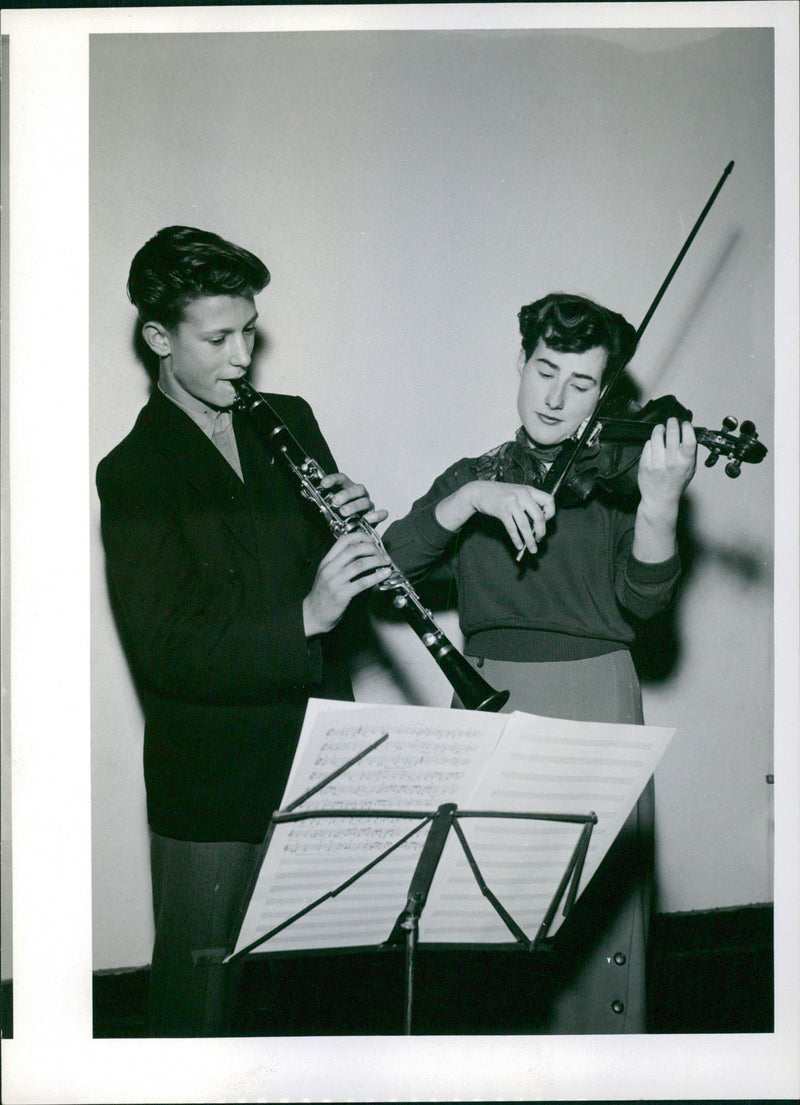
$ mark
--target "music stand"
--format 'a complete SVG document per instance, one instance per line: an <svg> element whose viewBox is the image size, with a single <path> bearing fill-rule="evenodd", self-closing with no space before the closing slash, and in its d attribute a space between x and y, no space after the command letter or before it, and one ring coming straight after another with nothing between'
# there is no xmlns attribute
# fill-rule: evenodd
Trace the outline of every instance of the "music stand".
<svg viewBox="0 0 800 1105"><path fill-rule="evenodd" d="M286 823L329 818L410 819L418 823L347 878L244 947L228 955L224 962L233 962L247 955L332 898L340 894L429 825L428 832L409 885L405 903L384 946L405 942L404 999L404 1034L411 1035L415 963L420 919L451 829L455 834L479 889L517 942L527 951L534 951L547 933L565 896L563 913L566 917L575 903L593 828L598 819L595 813L579 814L539 813L511 811L459 811L455 803L444 803L433 811L351 809L327 809L298 810L301 805L388 739L385 734L272 817L264 846L265 856L276 827ZM488 886L459 822L466 818L494 818L572 823L584 826L534 937L529 937Z"/></svg>

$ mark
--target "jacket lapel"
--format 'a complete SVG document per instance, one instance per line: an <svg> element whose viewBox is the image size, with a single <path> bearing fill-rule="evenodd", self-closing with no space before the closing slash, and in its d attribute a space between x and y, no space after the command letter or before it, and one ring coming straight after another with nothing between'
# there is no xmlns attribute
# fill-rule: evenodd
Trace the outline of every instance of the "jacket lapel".
<svg viewBox="0 0 800 1105"><path fill-rule="evenodd" d="M156 388L153 392L146 408L149 428L154 445L206 502L213 504L218 516L251 555L258 555L251 522L248 493L243 483L213 443L191 419Z"/></svg>

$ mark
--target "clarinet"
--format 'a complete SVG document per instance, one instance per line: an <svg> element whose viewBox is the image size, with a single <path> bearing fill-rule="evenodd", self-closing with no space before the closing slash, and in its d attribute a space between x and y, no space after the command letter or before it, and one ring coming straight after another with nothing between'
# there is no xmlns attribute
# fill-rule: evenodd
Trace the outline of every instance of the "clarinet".
<svg viewBox="0 0 800 1105"><path fill-rule="evenodd" d="M236 408L248 414L262 442L271 454L282 458L299 482L301 494L314 503L324 517L335 539L348 532L360 531L386 556L392 570L390 576L378 585L379 590L394 592L392 603L423 643L446 677L465 708L478 711L499 711L509 698L509 691L497 691L488 684L446 637L405 576L390 558L377 531L362 518L342 518L319 487L326 474L315 459L308 456L269 403L245 378L232 381L237 392Z"/></svg>

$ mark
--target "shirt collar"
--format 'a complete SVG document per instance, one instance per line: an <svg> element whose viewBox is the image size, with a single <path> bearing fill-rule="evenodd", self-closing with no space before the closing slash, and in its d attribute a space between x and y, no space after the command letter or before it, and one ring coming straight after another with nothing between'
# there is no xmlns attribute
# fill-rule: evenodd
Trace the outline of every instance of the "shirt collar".
<svg viewBox="0 0 800 1105"><path fill-rule="evenodd" d="M181 409L210 437L216 428L220 430L226 428L230 423L232 413L228 410L217 410L212 408L187 392L182 391L178 394L173 394L164 387L160 380L157 386L164 396Z"/></svg>

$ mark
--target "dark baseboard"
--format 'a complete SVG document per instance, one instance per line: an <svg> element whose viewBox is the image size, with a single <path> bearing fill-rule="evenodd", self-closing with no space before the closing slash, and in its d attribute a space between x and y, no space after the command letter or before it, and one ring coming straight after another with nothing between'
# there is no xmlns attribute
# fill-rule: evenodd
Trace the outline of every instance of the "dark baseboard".
<svg viewBox="0 0 800 1105"><path fill-rule="evenodd" d="M13 985L11 981L3 981L0 984L0 1036L4 1039L10 1039L13 1035Z"/></svg>
<svg viewBox="0 0 800 1105"><path fill-rule="evenodd" d="M652 924L648 976L648 1032L653 1033L767 1033L773 1031L773 906L758 906L654 916ZM403 955L400 951L349 956L318 955L294 959L290 970L296 999L277 1016L274 1001L276 968L269 965L272 958L255 956L245 962L240 1003L243 1012L237 1035L393 1035L402 1032ZM427 1034L525 1033L525 1025L515 1011L524 1006L525 988L533 984L516 955L479 951L427 952L420 947L417 991L426 1021L417 1026ZM98 971L93 977L94 1035L98 1038L127 1038L144 1036L148 970ZM2 1035L8 1039L13 1033L12 983L3 982L0 1009ZM437 979L458 977L458 1018L439 999ZM343 999L343 987L351 988L350 998Z"/></svg>
<svg viewBox="0 0 800 1105"><path fill-rule="evenodd" d="M773 1032L774 1026L773 906L759 906L654 916L651 933L648 989L649 1031L665 1033L731 1033Z"/></svg>

